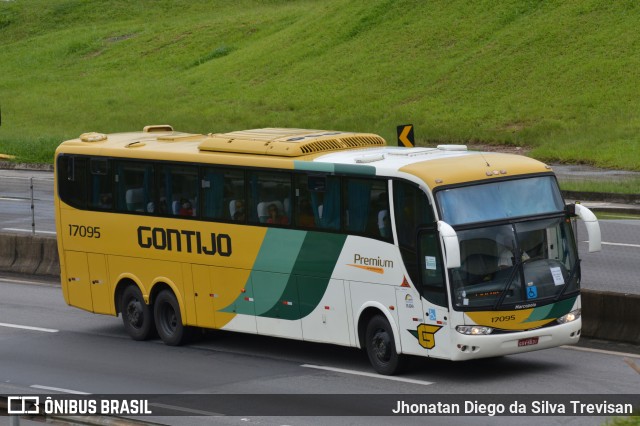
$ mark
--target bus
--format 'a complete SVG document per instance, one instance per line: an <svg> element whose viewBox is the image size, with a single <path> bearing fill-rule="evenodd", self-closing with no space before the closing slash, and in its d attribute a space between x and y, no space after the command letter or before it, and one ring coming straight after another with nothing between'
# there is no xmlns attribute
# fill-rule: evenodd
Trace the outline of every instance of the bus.
<svg viewBox="0 0 640 426"><path fill-rule="evenodd" d="M513 354L576 343L581 335L580 262L574 228L575 217L585 221L590 252L600 250L600 231L596 216L581 204L565 205L551 167L525 156L471 151L464 145L405 148L387 146L384 139L376 134L302 129L268 128L203 135L175 131L170 125L150 125L141 131L114 134L88 133L60 144L55 153L55 204L62 291L67 304L98 314L121 316L126 332L137 341L159 336L167 345L181 345L194 330L217 329L361 348L366 352L374 370L387 376L399 372L409 355L460 361Z"/></svg>

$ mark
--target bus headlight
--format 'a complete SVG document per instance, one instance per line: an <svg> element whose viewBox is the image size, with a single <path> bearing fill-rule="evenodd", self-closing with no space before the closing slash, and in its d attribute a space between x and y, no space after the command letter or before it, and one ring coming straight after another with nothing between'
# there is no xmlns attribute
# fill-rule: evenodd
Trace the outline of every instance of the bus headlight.
<svg viewBox="0 0 640 426"><path fill-rule="evenodd" d="M581 317L581 309L577 309L561 317L556 320L558 324L564 324L575 321Z"/></svg>
<svg viewBox="0 0 640 426"><path fill-rule="evenodd" d="M491 327L481 326L457 326L456 329L459 333L466 335L487 335L491 334L493 330Z"/></svg>

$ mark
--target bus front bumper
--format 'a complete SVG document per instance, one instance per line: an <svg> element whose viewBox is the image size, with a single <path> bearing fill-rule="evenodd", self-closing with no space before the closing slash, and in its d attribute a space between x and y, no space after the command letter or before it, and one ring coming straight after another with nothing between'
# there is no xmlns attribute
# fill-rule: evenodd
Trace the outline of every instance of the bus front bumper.
<svg viewBox="0 0 640 426"><path fill-rule="evenodd" d="M458 361L500 356L522 353L566 345L576 344L580 338L582 323L581 318L572 322L528 331L497 334L471 336L453 332L453 346L451 354L451 360Z"/></svg>

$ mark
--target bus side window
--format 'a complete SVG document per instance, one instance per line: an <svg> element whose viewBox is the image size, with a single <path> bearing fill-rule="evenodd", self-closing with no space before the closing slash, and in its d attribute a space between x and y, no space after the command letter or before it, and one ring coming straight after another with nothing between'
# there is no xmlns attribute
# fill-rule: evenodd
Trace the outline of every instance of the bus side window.
<svg viewBox="0 0 640 426"><path fill-rule="evenodd" d="M427 196L421 189L414 185L407 182L398 181L394 181L394 208L397 234L399 244L415 251L417 242L416 231L418 227L433 224L435 219L431 205Z"/></svg>
<svg viewBox="0 0 640 426"><path fill-rule="evenodd" d="M430 302L440 306L447 306L447 296L445 284L443 260L442 257L437 230L434 229L421 232L419 239L419 252L421 276L421 294Z"/></svg>
<svg viewBox="0 0 640 426"><path fill-rule="evenodd" d="M348 178L346 184L345 201L346 228L349 233L362 234L375 238L390 239L391 235L389 223L389 212L387 190L387 182L382 180L352 178Z"/></svg>
<svg viewBox="0 0 640 426"><path fill-rule="evenodd" d="M240 170L217 168L205 168L201 182L203 205L203 217L221 220L229 220L243 222L246 220L245 200L245 186L244 171Z"/></svg>
<svg viewBox="0 0 640 426"><path fill-rule="evenodd" d="M405 181L394 180L393 184L395 225L396 229L398 242L403 260L412 281L417 285L420 281L419 267L418 263L417 230L419 227L429 225L435 223L435 217L427 196L422 190L415 185Z"/></svg>
<svg viewBox="0 0 640 426"><path fill-rule="evenodd" d="M316 228L319 218L317 207L313 207L311 199L311 194L312 188L310 188L309 179L308 175L299 174L295 176L294 186L295 188L295 218L294 223L297 227L304 228Z"/></svg>
<svg viewBox="0 0 640 426"><path fill-rule="evenodd" d="M153 189L152 185L153 179L153 166L150 164L135 162L120 161L115 165L116 178L116 209L120 211L129 212L153 212L155 209L153 205Z"/></svg>
<svg viewBox="0 0 640 426"><path fill-rule="evenodd" d="M111 173L108 160L104 158L92 158L90 161L90 175L91 173L89 188L90 195L89 198L89 207L91 208L103 210L111 210L113 207L113 191Z"/></svg>
<svg viewBox="0 0 640 426"><path fill-rule="evenodd" d="M314 227L314 228L340 231L341 223L342 207L341 198L341 183L340 178L334 176L318 175L314 174L306 175L296 175L296 199L297 225L304 228Z"/></svg>
<svg viewBox="0 0 640 426"><path fill-rule="evenodd" d="M87 204L87 176L88 160L84 157L79 157L62 155L58 159L58 166L57 170L58 176L59 193L62 201L74 207L82 209L86 208Z"/></svg>
<svg viewBox="0 0 640 426"><path fill-rule="evenodd" d="M199 185L198 184L198 174L196 166L174 165L164 165L159 167L160 170L158 183L159 187L159 197L158 201L159 209L155 213L177 216L193 217L197 215Z"/></svg>
<svg viewBox="0 0 640 426"><path fill-rule="evenodd" d="M277 225L287 225L290 223L291 205L291 177L290 173L275 172L251 172L249 180L249 198L250 202L248 207L249 221L255 223Z"/></svg>

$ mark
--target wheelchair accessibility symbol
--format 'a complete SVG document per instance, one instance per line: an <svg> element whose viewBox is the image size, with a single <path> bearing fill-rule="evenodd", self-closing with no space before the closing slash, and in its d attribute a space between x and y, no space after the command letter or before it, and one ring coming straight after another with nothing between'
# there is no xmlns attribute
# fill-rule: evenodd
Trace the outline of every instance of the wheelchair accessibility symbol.
<svg viewBox="0 0 640 426"><path fill-rule="evenodd" d="M528 286L526 292L527 290L527 298L529 299L533 299L538 297L537 287L535 286Z"/></svg>

